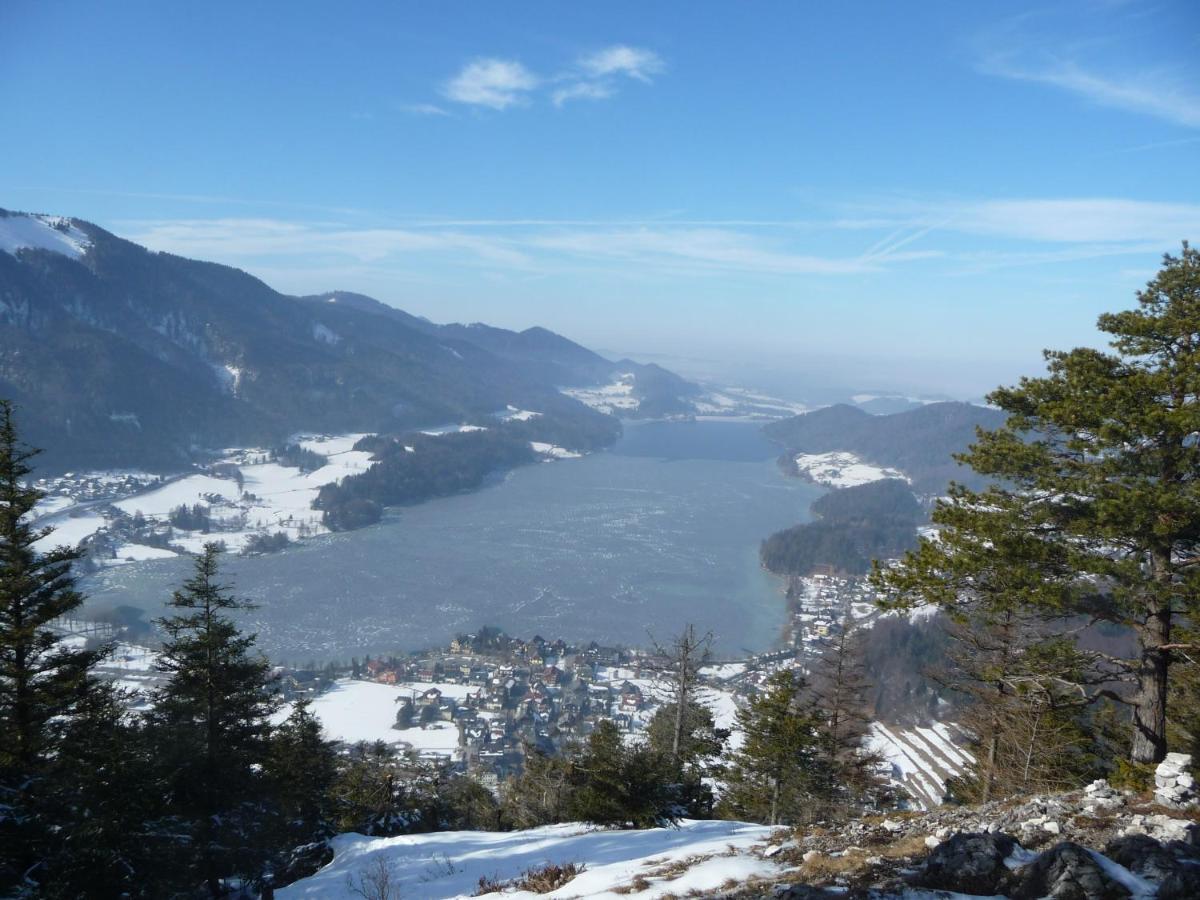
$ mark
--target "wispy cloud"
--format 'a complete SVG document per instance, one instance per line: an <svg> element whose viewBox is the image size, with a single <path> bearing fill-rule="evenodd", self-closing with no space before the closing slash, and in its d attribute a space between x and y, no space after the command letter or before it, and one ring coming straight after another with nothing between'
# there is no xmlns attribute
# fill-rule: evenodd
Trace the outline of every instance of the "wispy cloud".
<svg viewBox="0 0 1200 900"><path fill-rule="evenodd" d="M647 49L622 45L614 45L584 56L578 62L579 69L593 78L602 78L618 75L626 76L644 82L650 82L653 75L660 73L666 66L659 55Z"/></svg>
<svg viewBox="0 0 1200 900"><path fill-rule="evenodd" d="M1131 48L1122 43L1122 31L1133 27L1140 10L1123 11L1117 6L1107 16L1097 17L1094 10L1066 9L1017 15L976 38L977 69L985 74L1030 83L1046 85L1077 96L1096 105L1143 115L1191 128L1200 128L1200 94L1197 90L1197 70L1194 60L1171 61L1169 56L1139 65Z"/></svg>
<svg viewBox="0 0 1200 900"><path fill-rule="evenodd" d="M277 267L289 259L299 268L317 271L354 264L390 264L411 268L413 262L435 264L439 262L529 273L543 271L600 267L644 274L665 273L694 277L718 271L771 275L839 275L874 270L882 265L932 257L938 252L893 253L870 260L854 254L839 256L807 251L792 239L704 223L652 223L476 222L473 226L412 223L399 227L360 228L337 223L303 223L260 218L227 218L121 222L123 234L151 249L238 265L253 270Z"/></svg>
<svg viewBox="0 0 1200 900"><path fill-rule="evenodd" d="M401 104L399 108L404 112L414 115L427 116L449 116L452 114L445 109L435 104L429 103L416 103L414 104Z"/></svg>
<svg viewBox="0 0 1200 900"><path fill-rule="evenodd" d="M1200 204L1148 201L1118 198L1025 198L964 201L946 201L898 200L880 204L864 204L857 209L867 215L861 220L848 216L839 221L842 228L876 228L890 220L894 227L908 226L993 238L1040 243L1110 243L1157 241L1171 243L1200 234Z"/></svg>
<svg viewBox="0 0 1200 900"><path fill-rule="evenodd" d="M1045 84L1074 93L1099 105L1155 117L1191 128L1200 128L1200 95L1173 73L1168 71L1140 72L1110 74L1091 71L1074 60L1051 59L1036 61L1000 56L983 61L979 67L986 73L1023 81Z"/></svg>
<svg viewBox="0 0 1200 900"><path fill-rule="evenodd" d="M453 78L443 86L443 94L450 100L465 104L483 106L498 110L526 102L528 93L539 86L540 80L519 61L494 58L482 58L470 62Z"/></svg>
<svg viewBox="0 0 1200 900"><path fill-rule="evenodd" d="M620 80L629 79L648 84L655 75L665 70L665 63L659 55L647 49L623 45L614 45L582 55L569 67L545 76L536 74L516 59L482 58L471 61L456 75L442 86L441 95L454 102L500 110L525 104L540 89L555 107L560 107L574 100L603 100L615 96ZM433 104L417 104L406 111L430 114L447 114L445 110Z"/></svg>
<svg viewBox="0 0 1200 900"><path fill-rule="evenodd" d="M569 101L585 99L590 100L602 100L611 97L615 91L612 87L602 82L579 82L555 89L551 92L551 98L554 105L560 107Z"/></svg>
<svg viewBox="0 0 1200 900"><path fill-rule="evenodd" d="M607 99L617 93L617 82L624 77L648 84L652 81L652 77L665 69L665 63L659 55L647 49L622 45L613 45L579 57L572 69L557 76L555 80L567 82L566 86L557 88L551 94L552 103L559 107L572 100L585 99L592 100Z"/></svg>
<svg viewBox="0 0 1200 900"><path fill-rule="evenodd" d="M962 201L903 199L828 210L826 216L795 220L645 219L612 220L508 219L417 219L370 228L329 221L295 222L263 217L121 222L126 236L153 249L233 264L254 271L310 272L312 291L329 287L331 274L369 265L375 273L392 270L408 279L421 270L436 271L450 267L529 276L568 272L606 273L631 278L667 276L694 279L722 275L793 277L838 277L882 272L924 261L946 274L1162 252L1184 238L1200 236L1200 205L1107 198L1064 199L1029 198ZM854 234L867 235L858 248Z"/></svg>

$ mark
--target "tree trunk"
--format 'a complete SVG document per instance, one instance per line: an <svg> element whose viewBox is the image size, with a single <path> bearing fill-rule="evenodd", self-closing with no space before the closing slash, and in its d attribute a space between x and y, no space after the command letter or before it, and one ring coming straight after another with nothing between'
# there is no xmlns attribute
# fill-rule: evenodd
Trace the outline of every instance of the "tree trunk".
<svg viewBox="0 0 1200 900"><path fill-rule="evenodd" d="M1133 708L1133 735L1131 758L1134 763L1151 764L1161 762L1167 753L1166 731L1168 679L1170 651L1162 648L1171 642L1171 611L1169 606L1161 607L1155 603L1144 625L1138 628L1141 650L1137 672L1138 686Z"/></svg>

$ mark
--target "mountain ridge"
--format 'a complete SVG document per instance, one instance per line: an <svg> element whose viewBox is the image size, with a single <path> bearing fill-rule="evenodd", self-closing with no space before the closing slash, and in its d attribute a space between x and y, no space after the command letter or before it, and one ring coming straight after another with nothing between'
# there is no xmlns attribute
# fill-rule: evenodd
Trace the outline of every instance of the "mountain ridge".
<svg viewBox="0 0 1200 900"><path fill-rule="evenodd" d="M298 297L278 292L254 276L236 268L149 250L81 219L0 211L0 394L17 402L23 430L33 445L53 448L40 462L41 468L133 466L159 470L176 468L221 447L273 444L296 432L390 432L486 416L509 405L527 409L547 405L583 416L591 411L558 389L600 384L632 371L662 383L661 371L625 361L614 363L540 326L516 332L485 325L439 325L361 294L337 291ZM691 386L675 375L670 387ZM671 406L655 396L655 406Z"/></svg>

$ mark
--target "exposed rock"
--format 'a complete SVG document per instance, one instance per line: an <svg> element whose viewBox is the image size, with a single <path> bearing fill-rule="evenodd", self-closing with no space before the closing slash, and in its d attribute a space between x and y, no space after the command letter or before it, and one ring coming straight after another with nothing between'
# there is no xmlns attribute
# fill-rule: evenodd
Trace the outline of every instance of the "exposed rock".
<svg viewBox="0 0 1200 900"><path fill-rule="evenodd" d="M917 886L970 894L992 895L1008 873L1005 861L1019 845L1015 839L1007 835L994 833L957 833L933 849L920 871L915 875L913 881Z"/></svg>
<svg viewBox="0 0 1200 900"><path fill-rule="evenodd" d="M1182 900L1200 897L1200 850L1191 845L1176 841L1165 845L1145 835L1133 834L1113 840L1105 848L1105 855L1137 875L1158 886L1156 897L1160 900Z"/></svg>
<svg viewBox="0 0 1200 900"><path fill-rule="evenodd" d="M1197 790L1195 781L1190 772L1192 758L1189 754L1169 753L1157 767L1155 774L1155 801L1162 805L1173 808L1186 809L1200 806L1200 794Z"/></svg>
<svg viewBox="0 0 1200 900"><path fill-rule="evenodd" d="M1016 871L999 886L1001 893L1016 900L1035 900L1039 898L1053 898L1057 900L1121 900L1130 896L1130 891L1107 874L1088 849L1070 842L1063 842L1038 855L1036 859Z"/></svg>

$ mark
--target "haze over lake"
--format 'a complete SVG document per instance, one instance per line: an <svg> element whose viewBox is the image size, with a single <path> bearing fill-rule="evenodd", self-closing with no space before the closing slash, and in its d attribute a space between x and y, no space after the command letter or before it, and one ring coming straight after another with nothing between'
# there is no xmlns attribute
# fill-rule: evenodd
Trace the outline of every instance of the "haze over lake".
<svg viewBox="0 0 1200 900"><path fill-rule="evenodd" d="M774 531L806 519L808 506L822 489L782 476L773 460L778 451L751 422L698 422L631 423L614 449L581 459L526 466L481 491L390 511L382 524L355 532L321 536L269 557L227 559L225 572L239 593L260 605L247 619L259 633L260 646L274 661L299 663L416 649L447 641L457 633L495 624L517 635L646 645L650 634L665 640L687 621L714 632L719 651L729 655L772 647L786 618L781 581L759 568L758 543ZM171 591L188 573L191 560L177 559L120 566L86 580L90 607L133 603L157 617Z"/></svg>

